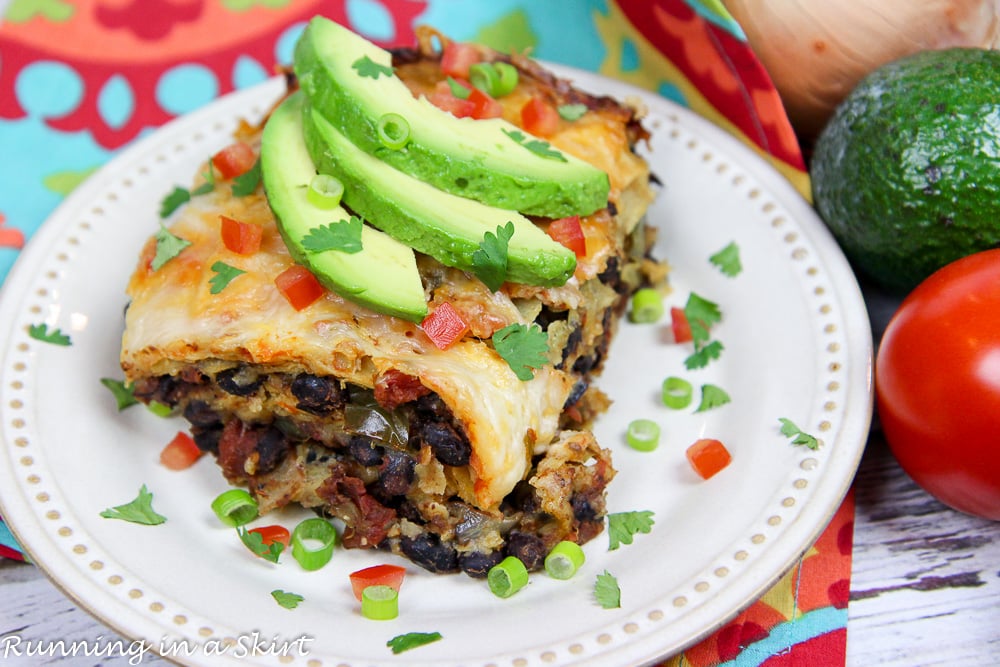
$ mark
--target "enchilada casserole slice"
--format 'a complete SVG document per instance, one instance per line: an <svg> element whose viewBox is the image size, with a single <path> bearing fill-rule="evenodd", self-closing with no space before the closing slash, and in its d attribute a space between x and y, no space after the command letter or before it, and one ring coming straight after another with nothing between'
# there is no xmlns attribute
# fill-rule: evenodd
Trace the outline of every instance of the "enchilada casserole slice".
<svg viewBox="0 0 1000 667"><path fill-rule="evenodd" d="M531 569L539 568L545 555L559 540L588 541L603 529L606 487L615 474L609 451L596 441L589 427L610 400L592 386L631 295L638 287L664 283L666 268L647 255L653 238L643 219L653 195L648 167L633 148L646 137L638 110L617 101L584 93L526 58L479 49L481 60L513 64L519 75L515 90L498 98L504 119L521 129L521 108L535 97L579 111L577 119L560 119L546 143L608 174L607 204L578 218L586 241L570 278L557 286L507 281L494 291L470 270L448 265L418 250L414 255L429 313L448 303L468 326L461 338L441 350L417 321L382 313L331 289L298 310L275 285L275 278L295 265L263 185L243 196L234 195L229 182L219 177L168 219L166 230L189 245L158 266L156 236L146 243L127 288L129 299L120 363L139 400L165 404L184 417L199 448L213 454L228 482L248 488L264 513L295 503L342 522L344 546L391 550L434 572L462 571L479 577L508 554L517 556ZM442 35L423 29L419 47L392 51L392 68L416 98L429 98L448 81L441 67ZM493 335L512 324L536 333L545 344L527 375L499 353ZM220 229L223 217L260 228L260 248L242 255L227 248ZM234 138L259 153L264 126L243 126ZM242 271L220 289L212 284L221 263ZM531 223L546 231L553 220L530 214ZM289 95L298 90L301 77L288 73Z"/></svg>

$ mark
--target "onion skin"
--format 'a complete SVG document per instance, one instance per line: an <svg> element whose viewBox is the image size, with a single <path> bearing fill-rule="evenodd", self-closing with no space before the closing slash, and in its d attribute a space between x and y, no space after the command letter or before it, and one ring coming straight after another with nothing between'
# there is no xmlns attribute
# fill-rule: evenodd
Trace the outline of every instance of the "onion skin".
<svg viewBox="0 0 1000 667"><path fill-rule="evenodd" d="M892 2L809 0L723 0L724 5L746 34L749 44L771 77L785 106L790 122L805 146L811 145L836 107L865 75L883 64L918 51L962 46L994 49L1000 45L1000 0L899 0Z"/></svg>

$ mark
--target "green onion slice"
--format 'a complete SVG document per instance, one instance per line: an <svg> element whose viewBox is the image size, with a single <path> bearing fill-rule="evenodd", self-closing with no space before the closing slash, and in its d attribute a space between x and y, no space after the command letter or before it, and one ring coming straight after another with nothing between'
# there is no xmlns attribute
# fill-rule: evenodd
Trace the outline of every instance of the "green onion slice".
<svg viewBox="0 0 1000 667"><path fill-rule="evenodd" d="M691 383L679 377L672 376L665 379L662 384L661 394L664 405L673 409L683 409L687 407L691 404L693 396L693 388Z"/></svg>
<svg viewBox="0 0 1000 667"><path fill-rule="evenodd" d="M496 97L495 91L499 85L500 76L493 64L488 62L480 62L470 66L469 71L469 81L472 85L493 97Z"/></svg>
<svg viewBox="0 0 1000 667"><path fill-rule="evenodd" d="M657 448L659 442L660 432L660 428L656 422L648 419L636 419L628 424L626 435L626 440L629 446L639 451L651 451Z"/></svg>
<svg viewBox="0 0 1000 667"><path fill-rule="evenodd" d="M302 521L293 530L291 537L292 555L302 568L308 571L318 570L324 566L331 560L336 543L337 536L335 527L328 521L319 517L313 517ZM308 542L319 542L318 546Z"/></svg>
<svg viewBox="0 0 1000 667"><path fill-rule="evenodd" d="M242 489L231 489L217 496L211 504L212 510L221 521L228 526L237 527L250 522L258 516L258 503L248 492Z"/></svg>
<svg viewBox="0 0 1000 667"><path fill-rule="evenodd" d="M317 174L312 179L309 185L307 193L307 201L318 208L326 210L335 208L340 204L344 189L343 183L338 179L330 175L324 174Z"/></svg>
<svg viewBox="0 0 1000 667"><path fill-rule="evenodd" d="M655 288L643 288L636 291L632 298L631 309L629 315L631 321L637 323L652 323L657 321L664 315L664 308L661 295Z"/></svg>
<svg viewBox="0 0 1000 667"><path fill-rule="evenodd" d="M379 118L377 129L379 139L384 147L394 150L398 150L404 147L408 143L410 136L410 126L407 120L401 115L394 113L386 113Z"/></svg>
<svg viewBox="0 0 1000 667"><path fill-rule="evenodd" d="M495 97L501 97L513 92L519 81L519 73L516 67L506 62L495 62L494 67L498 76L498 80Z"/></svg>
<svg viewBox="0 0 1000 667"><path fill-rule="evenodd" d="M366 586L362 592L361 611L363 617L373 620L390 620L398 617L398 592L392 587L385 585Z"/></svg>
<svg viewBox="0 0 1000 667"><path fill-rule="evenodd" d="M146 406L149 411L160 417L168 417L172 415L174 411L172 407L166 404L153 400L152 400Z"/></svg>
<svg viewBox="0 0 1000 667"><path fill-rule="evenodd" d="M526 567L521 560L514 556L509 556L489 570L487 576L487 582L491 591L500 598L508 598L517 592L528 583L528 573Z"/></svg>
<svg viewBox="0 0 1000 667"><path fill-rule="evenodd" d="M552 578L563 580L571 578L583 564L585 560L585 555L579 544L568 540L564 540L558 543L545 558L544 565L546 571Z"/></svg>

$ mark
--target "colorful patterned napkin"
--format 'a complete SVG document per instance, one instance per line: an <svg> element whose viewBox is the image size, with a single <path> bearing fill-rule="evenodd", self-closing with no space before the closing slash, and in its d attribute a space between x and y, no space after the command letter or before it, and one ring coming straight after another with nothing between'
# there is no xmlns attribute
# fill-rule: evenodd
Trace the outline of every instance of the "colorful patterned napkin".
<svg viewBox="0 0 1000 667"><path fill-rule="evenodd" d="M604 74L655 92L693 109L734 134L775 166L807 198L810 186L799 148L773 85L747 45L743 33L717 0L577 0L573 1L493 0L488 3L454 0L14 0L0 24L0 258L0 285L26 242L67 193L133 139L228 92L256 84L272 75L276 65L290 63L292 46L307 19L319 12L387 46L413 43L413 25L431 24L456 39L480 41L504 50L529 50L538 58ZM849 496L817 542L771 590L708 639L663 663L664 667L729 665L783 665L836 666L844 664L854 505ZM21 558L20 548L0 519L0 557Z"/></svg>

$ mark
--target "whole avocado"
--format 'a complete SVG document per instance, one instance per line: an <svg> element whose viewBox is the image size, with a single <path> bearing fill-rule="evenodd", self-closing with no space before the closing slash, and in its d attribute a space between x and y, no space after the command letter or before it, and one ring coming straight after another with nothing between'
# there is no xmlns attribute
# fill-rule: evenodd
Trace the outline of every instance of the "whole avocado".
<svg viewBox="0 0 1000 667"><path fill-rule="evenodd" d="M863 79L838 108L818 138L809 168L815 207L855 267L891 292L906 293L937 269L961 257L1000 245L1000 52L969 47L921 52L882 66Z"/></svg>

